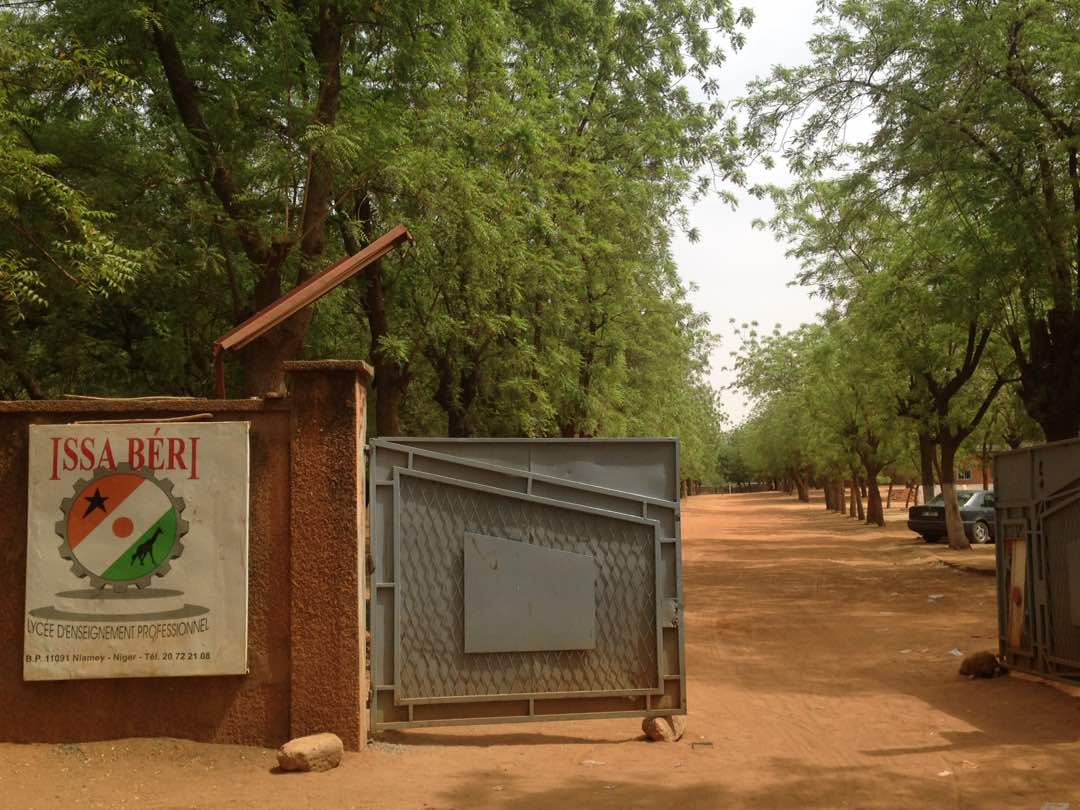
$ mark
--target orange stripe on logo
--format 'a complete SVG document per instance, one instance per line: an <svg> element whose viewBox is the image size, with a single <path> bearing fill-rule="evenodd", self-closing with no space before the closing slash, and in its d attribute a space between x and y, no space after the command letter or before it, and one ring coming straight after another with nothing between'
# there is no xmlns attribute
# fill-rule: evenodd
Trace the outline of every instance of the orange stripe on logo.
<svg viewBox="0 0 1080 810"><path fill-rule="evenodd" d="M69 510L67 528L68 544L73 549L103 521L111 515L128 496L146 479L138 475L127 473L118 473L101 478L85 487L73 500ZM87 515L87 509L95 503L94 497L99 494L102 500L104 508L94 508Z"/></svg>

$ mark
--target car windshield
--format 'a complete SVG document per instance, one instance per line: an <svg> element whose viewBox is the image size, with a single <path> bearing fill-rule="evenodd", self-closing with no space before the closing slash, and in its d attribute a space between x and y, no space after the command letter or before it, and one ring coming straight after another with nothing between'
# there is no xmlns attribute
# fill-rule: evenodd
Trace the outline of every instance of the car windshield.
<svg viewBox="0 0 1080 810"><path fill-rule="evenodd" d="M963 507L971 500L973 500L978 493L968 492L955 492L958 507ZM943 494L939 494L929 501L927 505L934 506L939 506L945 503Z"/></svg>

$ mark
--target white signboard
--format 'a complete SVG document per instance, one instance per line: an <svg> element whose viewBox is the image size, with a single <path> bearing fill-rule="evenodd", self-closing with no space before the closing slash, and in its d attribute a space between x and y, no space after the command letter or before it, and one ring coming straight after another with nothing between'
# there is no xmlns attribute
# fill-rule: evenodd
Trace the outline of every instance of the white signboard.
<svg viewBox="0 0 1080 810"><path fill-rule="evenodd" d="M24 678L28 680L234 674L247 672L247 604L249 451L247 422L177 422L30 426Z"/></svg>

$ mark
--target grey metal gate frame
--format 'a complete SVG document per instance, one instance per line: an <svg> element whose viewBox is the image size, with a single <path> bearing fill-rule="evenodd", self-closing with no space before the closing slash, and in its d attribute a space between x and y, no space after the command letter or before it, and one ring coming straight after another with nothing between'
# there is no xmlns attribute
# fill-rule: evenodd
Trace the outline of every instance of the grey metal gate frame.
<svg viewBox="0 0 1080 810"><path fill-rule="evenodd" d="M686 712L680 540L677 502L651 493L677 491L677 440L441 440L377 439L369 447L371 542L374 569L371 584L371 726L373 731L402 727L599 717L678 715ZM606 525L648 531L652 543L651 634L653 675L649 684L607 683L604 688L551 688L508 691L476 690L462 694L417 694L415 688L405 689L407 658L401 631L406 619L407 572L403 571L402 502L403 486L417 486L425 482L528 509L543 509L600 521ZM566 671L550 668L535 653L518 654L516 661L531 655L545 664L537 664L552 683L566 681L566 672L582 673L583 662L603 658L595 651L587 655L556 654ZM427 647L412 649L422 671L445 679L448 660L431 661L432 650L458 629L444 624L445 634L426 639ZM598 481L613 479L646 492L632 492L536 471L534 467ZM469 669L473 658L487 662L492 656L469 656L456 649L449 654L450 663ZM444 580L456 578L458 569L448 569L424 585L431 591L439 591ZM666 454L671 461L658 473L654 462ZM612 475L606 474L613 457L621 467ZM457 525L457 534L471 530L468 524ZM484 460L492 455L510 467ZM640 476L633 474L637 462L645 468ZM433 623L446 619L435 611ZM495 677L487 669L483 678ZM433 565L424 558L420 566Z"/></svg>
<svg viewBox="0 0 1080 810"><path fill-rule="evenodd" d="M994 461L998 529L997 560L999 647L1005 662L1017 669L1074 682L1080 675L1080 440L1073 439L999 454ZM1009 645L1007 634L1010 604L1019 596L1013 592L1015 540L1026 540L1020 645Z"/></svg>
<svg viewBox="0 0 1080 810"><path fill-rule="evenodd" d="M660 499L679 506L679 480L680 446L677 438L551 438L537 439L491 438L474 439L422 437L381 437L371 443L376 446L390 443L453 456L461 461L470 460L531 473L551 476L578 484L598 486L605 489Z"/></svg>

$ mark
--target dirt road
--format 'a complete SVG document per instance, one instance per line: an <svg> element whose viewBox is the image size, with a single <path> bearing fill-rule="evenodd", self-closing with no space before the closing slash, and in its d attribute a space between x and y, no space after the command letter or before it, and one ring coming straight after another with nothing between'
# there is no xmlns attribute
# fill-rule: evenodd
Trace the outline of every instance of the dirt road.
<svg viewBox="0 0 1080 810"><path fill-rule="evenodd" d="M840 808L1041 808L1044 802L1080 802L1080 701L1047 687L1010 678L973 682L956 675L959 659L950 653L995 647L993 579L945 567L898 524L879 531L777 495L700 496L686 502L683 514L690 714L686 739L674 745L644 743L634 720L421 730L392 735L328 774L273 774L274 753L263 749L145 740L58 746L0 746L0 807L206 807L267 808L303 806L377 808Z"/></svg>

